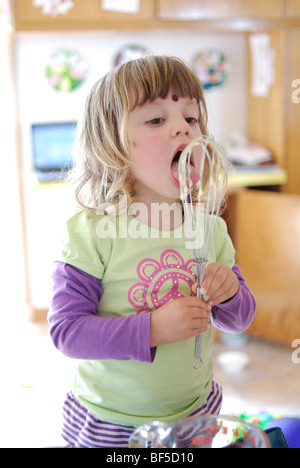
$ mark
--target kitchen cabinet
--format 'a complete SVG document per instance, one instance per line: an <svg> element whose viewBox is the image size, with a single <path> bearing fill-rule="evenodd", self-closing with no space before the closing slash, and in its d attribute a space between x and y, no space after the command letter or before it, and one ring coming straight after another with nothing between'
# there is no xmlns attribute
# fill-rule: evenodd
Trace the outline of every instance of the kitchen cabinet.
<svg viewBox="0 0 300 468"><path fill-rule="evenodd" d="M300 4L299 0L286 0L286 14L288 18L300 18Z"/></svg>
<svg viewBox="0 0 300 468"><path fill-rule="evenodd" d="M283 30L275 30L273 31L263 31L263 34L267 34L270 40L269 53L273 53L274 63L269 65L268 71L273 74L269 87L270 88L265 90L265 94L255 91L255 84L259 77L260 70L257 68L257 64L251 50L251 44L252 34L248 34L248 85L247 89L248 95L248 104L247 108L248 120L248 138L253 141L257 141L270 150L274 157L277 164L284 166L285 154L285 138L284 133L285 119L284 80L284 57L282 52L283 34Z"/></svg>
<svg viewBox="0 0 300 468"><path fill-rule="evenodd" d="M153 0L139 0L139 8L137 12L121 12L103 9L101 6L101 0L72 0L73 7L68 10L66 14L61 14L54 16L42 13L42 7L35 7L32 0L14 0L14 10L15 26L16 30L55 30L100 29L116 28L120 29L125 28L135 28L138 24L140 27L154 18L154 4Z"/></svg>
<svg viewBox="0 0 300 468"><path fill-rule="evenodd" d="M253 62L250 47L249 51L248 104L247 108L248 120L248 138L262 144L273 153L276 163L285 169L287 174L287 181L282 191L292 194L300 194L300 134L299 130L300 114L300 57L299 53L300 35L300 27L278 29L264 32L270 37L270 47L274 55L274 75L268 92L264 95L256 95L252 87ZM248 36L250 42L251 34Z"/></svg>
<svg viewBox="0 0 300 468"><path fill-rule="evenodd" d="M246 0L244 1L236 0L158 0L158 15L160 19L167 20L190 20L213 19L245 17L256 17L279 18L283 18L285 14L285 0L274 0L271 2L268 0Z"/></svg>
<svg viewBox="0 0 300 468"><path fill-rule="evenodd" d="M300 196L279 193L247 190L241 190L235 198L234 209L234 238L238 264L256 301L257 311L253 323L247 331L258 336L290 346L294 339L300 339L300 291L299 287L300 269Z"/></svg>
<svg viewBox="0 0 300 468"><path fill-rule="evenodd" d="M298 0L139 0L139 6L138 11L132 13L128 12L115 11L103 9L101 0L72 0L73 7L64 14L55 15L43 14L42 7L33 7L33 0L13 0L15 27L17 31L38 30L53 30L126 29L190 28L229 30L247 30L265 27L269 23L276 27L289 24L300 23L300 5Z"/></svg>
<svg viewBox="0 0 300 468"><path fill-rule="evenodd" d="M284 54L286 62L284 70L286 70L285 76L284 89L284 96L286 108L286 116L285 125L283 129L286 143L285 148L285 165L288 175L288 182L286 186L286 191L290 193L300 194L300 53L299 49L300 39L300 28L290 28L286 30L284 38L286 46Z"/></svg>

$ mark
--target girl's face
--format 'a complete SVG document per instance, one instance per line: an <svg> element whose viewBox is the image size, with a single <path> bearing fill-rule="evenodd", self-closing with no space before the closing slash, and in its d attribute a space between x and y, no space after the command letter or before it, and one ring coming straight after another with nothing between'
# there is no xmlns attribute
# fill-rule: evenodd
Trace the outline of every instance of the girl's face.
<svg viewBox="0 0 300 468"><path fill-rule="evenodd" d="M178 171L178 159L181 151L195 138L201 135L199 123L199 111L196 100L184 97L177 97L171 90L165 99L159 98L152 102L147 102L141 106L137 106L129 113L129 136L133 165L131 169L131 174L135 182L134 188L138 196L138 200L149 206L154 202L160 203L165 202L172 203L180 198L180 189ZM197 168L200 163L195 156L193 151L192 162L192 179L197 177Z"/></svg>

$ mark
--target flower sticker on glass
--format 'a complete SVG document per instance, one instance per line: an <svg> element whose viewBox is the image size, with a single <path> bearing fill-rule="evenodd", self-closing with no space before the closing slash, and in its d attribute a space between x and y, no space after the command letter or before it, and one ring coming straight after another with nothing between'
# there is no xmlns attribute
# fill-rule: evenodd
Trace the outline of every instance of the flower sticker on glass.
<svg viewBox="0 0 300 468"><path fill-rule="evenodd" d="M214 49L209 49L204 51L197 53L194 57L192 61L192 68L194 72L198 77L202 83L202 84L205 89L209 89L213 87L220 86L224 84L227 78L231 68L225 56L221 51Z"/></svg>
<svg viewBox="0 0 300 468"><path fill-rule="evenodd" d="M70 9L74 7L74 3L70 0L33 0L33 6L37 8L42 6L42 14L47 15L49 15L53 17L58 15L61 14L67 14Z"/></svg>
<svg viewBox="0 0 300 468"><path fill-rule="evenodd" d="M51 56L45 70L45 76L50 86L57 91L66 92L72 91L79 87L85 80L88 72L88 64L76 50L58 49Z"/></svg>

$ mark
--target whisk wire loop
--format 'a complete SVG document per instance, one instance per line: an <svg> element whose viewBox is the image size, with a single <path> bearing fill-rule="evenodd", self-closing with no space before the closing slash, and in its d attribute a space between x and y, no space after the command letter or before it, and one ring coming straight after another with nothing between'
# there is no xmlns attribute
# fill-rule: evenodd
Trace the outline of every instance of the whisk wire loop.
<svg viewBox="0 0 300 468"><path fill-rule="evenodd" d="M197 296L201 298L200 290L203 280L205 268L208 261L209 252L226 187L227 173L227 161L222 147L215 142L211 136L201 136L193 140L183 151L180 157L179 164L179 178L181 193L181 199L183 204L185 220L189 229L197 275L198 284L197 291ZM196 368L197 360L201 363L202 335L196 336L194 368ZM196 154L193 155L193 150L196 146L200 146L200 164L195 162ZM196 186L192 180L192 171L196 171L195 166L199 166L199 170ZM202 233L201 231L199 223L203 221L202 228Z"/></svg>

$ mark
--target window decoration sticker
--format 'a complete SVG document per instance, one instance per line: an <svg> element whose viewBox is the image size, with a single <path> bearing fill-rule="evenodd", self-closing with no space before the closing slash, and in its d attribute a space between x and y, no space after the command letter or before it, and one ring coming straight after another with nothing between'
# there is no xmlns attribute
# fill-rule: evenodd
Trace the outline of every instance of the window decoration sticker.
<svg viewBox="0 0 300 468"><path fill-rule="evenodd" d="M45 69L45 76L50 86L57 91L64 92L69 92L74 90L80 86L86 79L89 67L87 61L82 57L78 51L65 49L58 49L51 55L48 63Z"/></svg>
<svg viewBox="0 0 300 468"><path fill-rule="evenodd" d="M12 27L12 9L10 0L0 0L0 18L8 28L10 30Z"/></svg>
<svg viewBox="0 0 300 468"><path fill-rule="evenodd" d="M204 89L209 89L213 87L220 86L224 84L228 77L231 67L227 60L225 56L221 51L212 48L212 49L205 50L196 54L192 60L192 68L196 75L198 76L204 87Z"/></svg>
<svg viewBox="0 0 300 468"><path fill-rule="evenodd" d="M126 45L119 50L116 55L113 61L113 66L115 67L130 60L137 59L143 56L147 53L147 49L140 45L136 45L132 44L130 45Z"/></svg>
<svg viewBox="0 0 300 468"><path fill-rule="evenodd" d="M42 14L47 15L49 15L53 17L58 15L61 14L67 14L70 9L74 7L74 3L70 0L33 0L33 6L37 8L42 6Z"/></svg>

